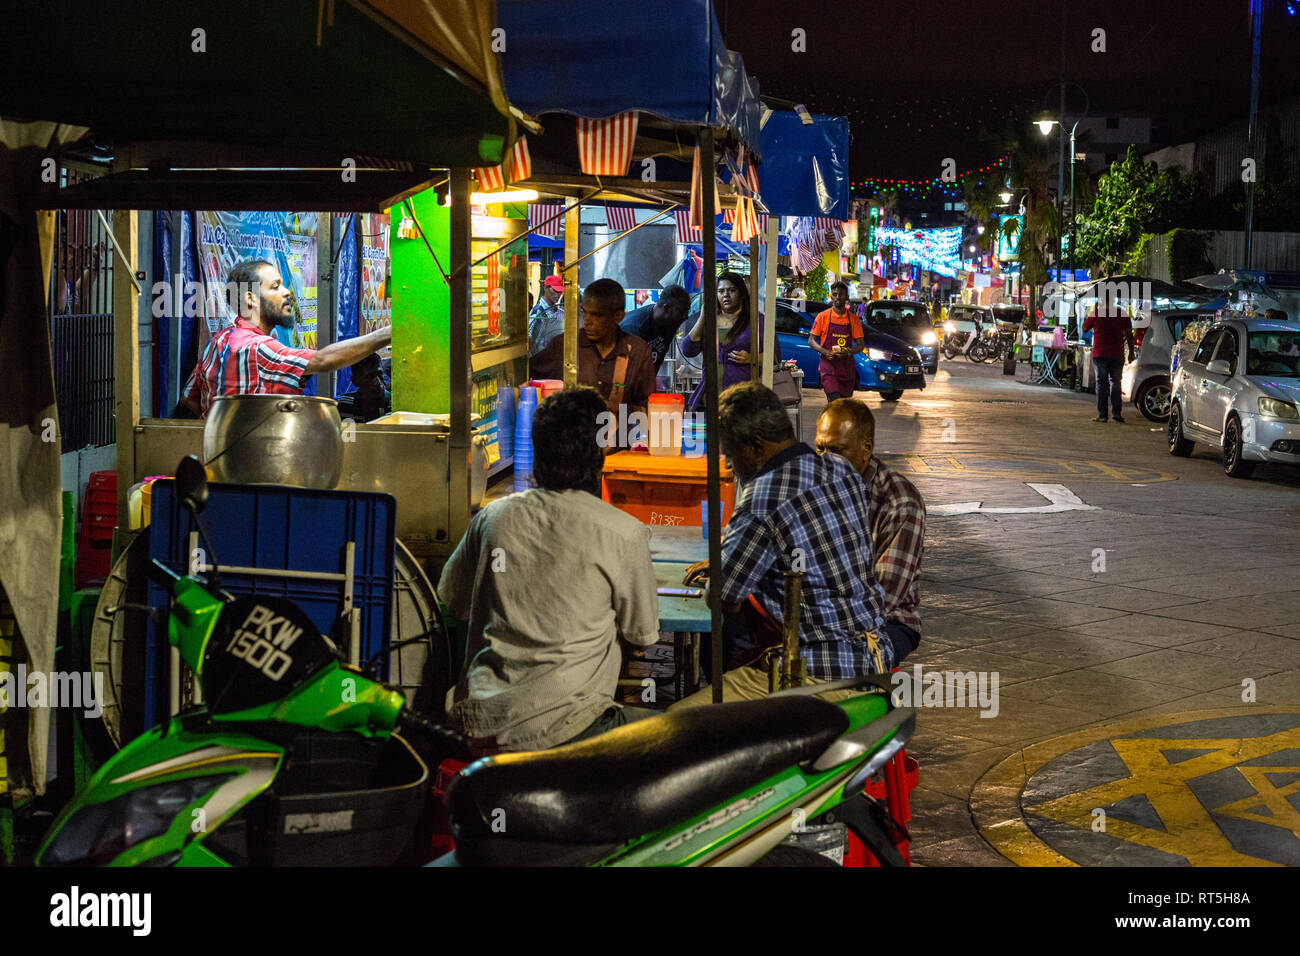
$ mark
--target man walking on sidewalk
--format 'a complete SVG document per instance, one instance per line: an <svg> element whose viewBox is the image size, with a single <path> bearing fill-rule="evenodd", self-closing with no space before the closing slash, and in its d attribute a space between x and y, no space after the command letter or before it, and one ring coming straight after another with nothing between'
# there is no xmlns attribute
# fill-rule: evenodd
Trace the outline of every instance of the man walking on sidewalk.
<svg viewBox="0 0 1300 956"><path fill-rule="evenodd" d="M1098 413L1094 421L1107 422L1107 394L1115 422L1123 423L1122 410L1121 379L1125 353L1131 362L1135 357L1135 348L1130 319L1110 297L1103 295L1094 311L1086 317L1082 331L1093 331L1092 345Z"/></svg>

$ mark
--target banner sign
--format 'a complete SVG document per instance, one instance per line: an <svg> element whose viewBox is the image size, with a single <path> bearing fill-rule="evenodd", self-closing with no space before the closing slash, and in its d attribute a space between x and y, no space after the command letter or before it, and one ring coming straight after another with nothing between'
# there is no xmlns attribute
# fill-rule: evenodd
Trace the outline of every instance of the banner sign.
<svg viewBox="0 0 1300 956"><path fill-rule="evenodd" d="M358 215L357 224L360 229L361 251L361 279L362 287L360 311L360 335L391 325L391 299L388 282L390 265L389 252L390 219L387 213Z"/></svg>
<svg viewBox="0 0 1300 956"><path fill-rule="evenodd" d="M206 322L208 336L235 320L224 297L230 272L240 261L262 258L276 266L295 298L294 325L292 329L276 328L275 336L287 345L297 348L315 348L317 339L317 260L316 249L317 213L248 211L244 212L200 211L196 215L199 228L196 240L201 281L204 287L204 296L198 307Z"/></svg>

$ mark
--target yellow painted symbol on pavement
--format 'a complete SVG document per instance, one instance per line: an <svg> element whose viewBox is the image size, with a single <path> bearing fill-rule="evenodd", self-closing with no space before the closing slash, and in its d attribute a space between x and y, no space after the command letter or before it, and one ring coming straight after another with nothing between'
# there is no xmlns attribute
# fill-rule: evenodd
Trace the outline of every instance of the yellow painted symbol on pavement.
<svg viewBox="0 0 1300 956"><path fill-rule="evenodd" d="M1025 748L992 768L974 787L970 806L983 836L1003 855L1022 866L1151 863L1151 849L1198 866L1276 866L1294 862L1300 830L1300 811L1291 801L1300 790L1300 708L1256 706L1223 710L1164 715L1082 731ZM1180 724L1186 730L1228 731L1239 736L1167 733ZM1104 832L1094 830L1097 807L1106 809ZM1137 799L1143 811L1124 812L1116 805ZM1111 750L1124 769L1117 777Z"/></svg>
<svg viewBox="0 0 1300 956"><path fill-rule="evenodd" d="M1093 808L1105 807L1139 794L1147 797L1165 829L1143 826L1109 815L1106 830L1108 836L1186 858L1194 866L1256 866L1277 864L1235 850L1213 821L1211 813L1188 787L1187 782L1256 758L1300 746L1300 727L1264 737L1248 739L1184 739L1155 737L1144 739L1113 739L1109 741L1132 776L1081 790L1053 800L1025 804L1024 811L1084 830L1091 830ZM1163 750L1209 750L1211 752L1170 764ZM1251 803L1256 806L1261 801L1258 792ZM1278 821L1266 820L1269 826L1278 826ZM1289 769L1300 772L1300 765Z"/></svg>

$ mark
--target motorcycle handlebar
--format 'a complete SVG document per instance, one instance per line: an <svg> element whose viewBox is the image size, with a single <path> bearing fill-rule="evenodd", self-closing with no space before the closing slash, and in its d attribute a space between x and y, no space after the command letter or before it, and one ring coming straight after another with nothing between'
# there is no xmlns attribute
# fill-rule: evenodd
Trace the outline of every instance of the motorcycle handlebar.
<svg viewBox="0 0 1300 956"><path fill-rule="evenodd" d="M408 707L402 710L398 720L398 727L417 734L429 742L450 750L447 756L469 763L475 759L470 752L469 743L466 737L435 722Z"/></svg>

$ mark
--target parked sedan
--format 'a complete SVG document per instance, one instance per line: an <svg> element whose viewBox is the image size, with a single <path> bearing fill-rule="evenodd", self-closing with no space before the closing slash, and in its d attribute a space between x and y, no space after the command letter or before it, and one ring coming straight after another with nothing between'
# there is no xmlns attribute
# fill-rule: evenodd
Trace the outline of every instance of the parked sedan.
<svg viewBox="0 0 1300 956"><path fill-rule="evenodd" d="M905 300L877 300L869 303L866 323L874 330L901 340L917 351L921 358L926 371L931 374L937 373L938 365L937 337L929 311L923 303Z"/></svg>
<svg viewBox="0 0 1300 956"><path fill-rule="evenodd" d="M1234 477L1248 478L1258 461L1300 464L1300 324L1255 318L1230 317L1214 323L1191 356L1182 359L1174 374L1167 432L1169 453L1181 457L1191 455L1196 441L1222 448L1225 473Z"/></svg>
<svg viewBox="0 0 1300 956"><path fill-rule="evenodd" d="M1125 402L1131 401L1146 418L1154 422L1163 422L1168 419L1171 393L1171 359L1173 349L1189 323L1200 320L1213 321L1215 313L1192 310L1159 310L1152 314L1149 326L1133 330L1137 346L1135 361L1125 363L1121 378L1122 395Z"/></svg>
<svg viewBox="0 0 1300 956"><path fill-rule="evenodd" d="M854 355L859 389L879 392L884 401L897 401L906 389L922 389L926 387L921 356L905 342L864 325L867 352ZM807 345L815 315L795 309L796 300L778 300L776 320L777 336L783 356L794 359L804 374L804 387L820 387L819 363L821 357Z"/></svg>

